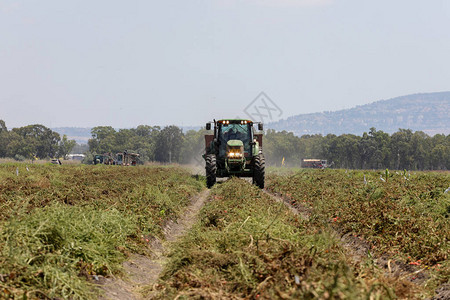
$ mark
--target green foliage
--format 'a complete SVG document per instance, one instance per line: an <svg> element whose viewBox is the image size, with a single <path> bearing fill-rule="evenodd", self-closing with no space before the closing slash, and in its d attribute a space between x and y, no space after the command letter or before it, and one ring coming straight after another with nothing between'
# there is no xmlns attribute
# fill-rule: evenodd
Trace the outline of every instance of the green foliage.
<svg viewBox="0 0 450 300"><path fill-rule="evenodd" d="M68 139L66 135L63 135L63 137L59 144L58 155L60 157L65 158L72 150L75 146L76 144L75 140L68 140Z"/></svg>
<svg viewBox="0 0 450 300"><path fill-rule="evenodd" d="M90 152L89 151L85 153L85 156L82 161L83 164L93 164L94 155Z"/></svg>
<svg viewBox="0 0 450 300"><path fill-rule="evenodd" d="M284 157L285 165L293 167L300 166L303 158L313 158L326 159L335 168L364 169L371 169L446 170L450 170L450 135L436 135L431 137L420 131L414 132L410 130L402 129L391 135L372 127L360 137L352 134L333 135L304 135L299 137L290 132L277 132L270 129L265 132L263 148L268 166L281 166ZM116 130L110 126L99 126L91 129L92 138L88 140L89 154L117 153L126 150L139 153L141 162L152 161L182 163L197 163L202 160L201 155L204 151L204 134L207 132L203 129L197 131L193 130L184 133L176 126L167 126L162 129L158 126L139 125L137 128ZM13 158L17 155L30 159L34 157L43 158L58 156L63 157L69 153L74 148L75 143L64 138L60 139L58 134L41 125L32 125L8 131L5 125L0 131L0 157L9 157ZM86 159L85 162L89 163L93 160Z"/></svg>
<svg viewBox="0 0 450 300"><path fill-rule="evenodd" d="M325 136L319 135L305 135L298 137L285 131L279 132L272 130L267 130L264 141L264 151L268 165L280 166L284 156L286 166L300 166L302 158L314 158L325 159L336 168L363 169L382 169L386 168L400 170L404 169L413 170L450 170L450 135L436 135L431 137L420 131L414 133L410 130L401 129L391 136L383 131L378 131L374 128L370 128L369 133L365 132L362 136L358 136L350 134L345 134L338 136L330 134Z"/></svg>
<svg viewBox="0 0 450 300"><path fill-rule="evenodd" d="M160 167L112 168L107 166L63 165L28 165L16 163L0 164L0 298L52 298L79 299L96 298L94 287L89 284L87 279L94 275L117 274L121 272L121 264L130 251L149 254L148 243L155 236L162 236L162 227L167 221L176 219L190 202L191 197L204 187L204 183L191 176L186 170L174 166Z"/></svg>
<svg viewBox="0 0 450 300"><path fill-rule="evenodd" d="M16 154L14 157L15 160L20 161L25 161L27 158L19 154Z"/></svg>
<svg viewBox="0 0 450 300"><path fill-rule="evenodd" d="M0 273L10 275L4 287L12 293L26 293L29 298L38 297L55 298L60 296L73 299L85 299L93 296L92 288L79 274L86 275L97 274L106 275L111 272L118 272L119 264L124 258L124 254L117 250L119 246L124 245L128 236L135 231L134 225L131 218L114 209L101 211L89 206L84 207L66 206L59 203L55 203L47 207L37 209L28 217L19 216L8 220L3 226L0 238L1 242Z"/></svg>
<svg viewBox="0 0 450 300"><path fill-rule="evenodd" d="M157 293L156 298L163 299L217 299L353 299L390 298L395 286L400 280L387 281L382 274L372 267L368 268L361 264L354 264L348 260L346 253L336 238L328 229L294 215L283 203L278 203L257 188L241 180L235 178L216 186L212 191L211 199L201 211L197 222L184 238L177 243L170 254L170 258L159 283L152 292ZM400 291L396 294L401 297L409 296Z"/></svg>
<svg viewBox="0 0 450 300"><path fill-rule="evenodd" d="M7 130L6 126L2 120L0 120L0 157L8 157L12 158L19 157L23 157L27 159L32 159L35 157L42 159L64 156L69 153L75 144L75 141L69 140L64 136L62 141L58 133L57 133L42 125L36 124L18 128L14 128L10 131Z"/></svg>
<svg viewBox="0 0 450 300"><path fill-rule="evenodd" d="M306 151L307 145L301 141L298 137L294 136L293 133L284 131L280 132L268 129L264 137L263 145L263 149L265 157L269 159L274 165L281 165L284 156L286 161L288 161L290 165L301 165L301 158L306 155Z"/></svg>
<svg viewBox="0 0 450 300"><path fill-rule="evenodd" d="M115 143L115 135L116 131L112 127L108 126L98 126L91 129L92 138L88 142L89 148L92 153L105 153L110 152L114 149L111 149L113 144ZM115 152L120 152L119 150ZM125 149L121 150L122 151Z"/></svg>
<svg viewBox="0 0 450 300"><path fill-rule="evenodd" d="M59 134L42 125L37 124L35 125L29 125L24 127L18 128L13 128L12 131L16 133L25 140L24 142L28 148L33 150L36 153L29 152L28 155L30 158L34 155L39 158L55 157L58 151L58 144L60 140Z"/></svg>
<svg viewBox="0 0 450 300"><path fill-rule="evenodd" d="M156 161L173 163L171 162L181 162L182 147L184 139L184 136L182 132L178 127L174 126L168 126L161 130L156 139L155 148L155 159Z"/></svg>
<svg viewBox="0 0 450 300"><path fill-rule="evenodd" d="M158 126L141 125L133 129L121 129L117 131L110 127L101 126L92 128L92 138L88 142L90 154L113 153L127 151L140 153L140 162L153 161L168 163L192 163L195 159L200 161L204 146L204 137L205 130L201 130L197 131L193 130L189 131L185 134L176 126L168 126L162 129ZM85 162L91 162L87 158Z"/></svg>
<svg viewBox="0 0 450 300"><path fill-rule="evenodd" d="M7 129L6 125L4 121L0 119L0 132L7 131Z"/></svg>
<svg viewBox="0 0 450 300"><path fill-rule="evenodd" d="M435 273L434 284L438 283L448 277L450 273L449 256L450 246L448 238L450 234L449 212L450 204L450 196L443 193L450 185L450 177L448 173L420 173L411 175L404 173L391 173L386 168L385 172L330 170L303 170L287 175L270 174L266 180L268 189L288 197L293 205L300 207L305 207L314 212L312 218L319 223L330 224L343 233L351 233L362 237L369 242L374 253L390 255L407 263L420 261L422 265L431 268L441 265L440 271ZM384 182L379 176L384 176Z"/></svg>

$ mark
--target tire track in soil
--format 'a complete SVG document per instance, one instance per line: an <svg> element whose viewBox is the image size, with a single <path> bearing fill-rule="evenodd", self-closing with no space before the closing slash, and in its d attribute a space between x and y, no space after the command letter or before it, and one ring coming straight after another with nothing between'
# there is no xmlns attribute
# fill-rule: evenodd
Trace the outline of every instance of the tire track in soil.
<svg viewBox="0 0 450 300"><path fill-rule="evenodd" d="M384 275L393 278L399 278L414 284L420 285L424 283L429 277L425 269L420 269L414 266L394 260L394 259L386 254L380 255L375 255L371 253L373 261L380 269L384 270ZM370 250L370 244L365 240L350 233L344 234L338 231L339 229L332 228L334 234L341 242L350 255L352 260L358 263L362 263L368 258L368 254ZM297 206L292 205L289 198L275 193L267 189L261 190L266 194L271 197L277 202L282 202L295 214L301 216L304 220L308 221L313 211L309 208L297 203ZM433 300L450 299L450 282L437 288L434 295L431 299Z"/></svg>
<svg viewBox="0 0 450 300"><path fill-rule="evenodd" d="M153 254L152 257L136 254L131 255L130 259L123 264L125 275L126 278L108 278L99 276L99 281L97 281L104 293L99 299L106 300L120 299L121 300L132 300L143 299L140 290L145 286L154 285L159 277L167 260L166 254L169 244L174 242L188 231L194 223L198 213L208 198L211 190L205 190L194 196L190 205L185 210L182 216L175 222L170 220L163 230L164 234L164 240L156 239L150 244L150 248Z"/></svg>

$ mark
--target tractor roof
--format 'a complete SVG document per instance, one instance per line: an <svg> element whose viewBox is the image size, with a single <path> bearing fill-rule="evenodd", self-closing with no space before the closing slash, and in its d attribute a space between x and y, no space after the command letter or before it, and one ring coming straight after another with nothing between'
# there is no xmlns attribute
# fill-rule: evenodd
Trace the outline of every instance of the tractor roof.
<svg viewBox="0 0 450 300"><path fill-rule="evenodd" d="M222 119L217 121L219 123L223 123L223 121L228 121L233 124L233 123L237 123L240 124L242 120L243 121L246 121L248 123L253 123L253 121L252 120L244 119Z"/></svg>

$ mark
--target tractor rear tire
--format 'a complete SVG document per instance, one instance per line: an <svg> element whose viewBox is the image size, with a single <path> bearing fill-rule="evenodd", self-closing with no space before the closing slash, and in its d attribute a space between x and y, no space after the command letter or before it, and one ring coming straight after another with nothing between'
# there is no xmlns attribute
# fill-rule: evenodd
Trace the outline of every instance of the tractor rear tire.
<svg viewBox="0 0 450 300"><path fill-rule="evenodd" d="M214 154L210 154L206 156L206 168L205 166L206 171L206 175L207 187L210 188L216 183L216 172L217 170L216 157Z"/></svg>
<svg viewBox="0 0 450 300"><path fill-rule="evenodd" d="M261 153L254 157L253 172L253 183L257 186L262 189L264 188L265 176L265 160L264 155Z"/></svg>

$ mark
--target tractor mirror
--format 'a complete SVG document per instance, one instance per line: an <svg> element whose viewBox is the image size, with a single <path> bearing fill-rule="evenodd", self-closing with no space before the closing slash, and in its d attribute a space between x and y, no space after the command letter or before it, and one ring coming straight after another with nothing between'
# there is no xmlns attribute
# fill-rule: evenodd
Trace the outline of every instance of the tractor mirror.
<svg viewBox="0 0 450 300"><path fill-rule="evenodd" d="M206 130L211 130L211 123L206 123Z"/></svg>
<svg viewBox="0 0 450 300"><path fill-rule="evenodd" d="M258 130L261 131L263 130L263 124L262 123L258 123Z"/></svg>

